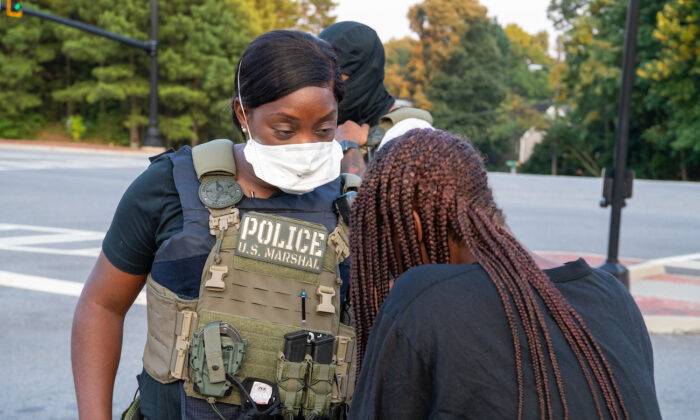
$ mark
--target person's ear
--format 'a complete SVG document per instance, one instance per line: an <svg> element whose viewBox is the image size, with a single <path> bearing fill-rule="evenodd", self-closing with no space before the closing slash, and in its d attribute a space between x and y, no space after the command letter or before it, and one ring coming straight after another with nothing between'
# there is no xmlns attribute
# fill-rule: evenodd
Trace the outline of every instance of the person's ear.
<svg viewBox="0 0 700 420"><path fill-rule="evenodd" d="M427 249L423 241L423 231L421 221L419 216L417 212L414 210L412 211L417 237L418 242L420 245L422 259L424 264L429 264L430 260L428 256Z"/></svg>
<svg viewBox="0 0 700 420"><path fill-rule="evenodd" d="M423 239L423 233L422 226L420 218L418 214L415 210L412 211L414 222L414 223L417 235L417 239L419 243L422 243Z"/></svg>
<svg viewBox="0 0 700 420"><path fill-rule="evenodd" d="M237 97L233 101L233 106L234 114L238 121L244 132L246 132L248 128L248 124L246 124L246 116L250 119L250 110L245 110L245 116L244 114L241 102Z"/></svg>

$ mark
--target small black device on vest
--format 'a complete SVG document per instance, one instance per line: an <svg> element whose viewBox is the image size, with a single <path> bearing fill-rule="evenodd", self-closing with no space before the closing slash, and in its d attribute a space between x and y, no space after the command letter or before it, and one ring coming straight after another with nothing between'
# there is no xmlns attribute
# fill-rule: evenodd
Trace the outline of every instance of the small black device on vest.
<svg viewBox="0 0 700 420"><path fill-rule="evenodd" d="M312 358L315 363L326 364L332 364L335 336L328 334L324 334L322 335L316 334L313 341L311 343L312 348L311 353Z"/></svg>
<svg viewBox="0 0 700 420"><path fill-rule="evenodd" d="M291 362L302 362L305 358L307 342L308 332L304 330L288 333L284 335L284 351L283 351L285 359Z"/></svg>
<svg viewBox="0 0 700 420"><path fill-rule="evenodd" d="M351 207L356 195L357 195L357 191L351 190L340 196L334 201L334 209L337 214L343 221L346 225L350 226L350 211Z"/></svg>

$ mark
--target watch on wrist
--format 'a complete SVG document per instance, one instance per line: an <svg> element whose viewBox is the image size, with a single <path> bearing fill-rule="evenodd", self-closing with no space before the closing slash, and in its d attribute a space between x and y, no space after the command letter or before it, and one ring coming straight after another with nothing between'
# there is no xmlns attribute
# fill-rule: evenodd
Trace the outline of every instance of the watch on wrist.
<svg viewBox="0 0 700 420"><path fill-rule="evenodd" d="M359 146L356 142L349 140L343 140L339 142L342 148L343 155L348 149L355 148L359 150Z"/></svg>

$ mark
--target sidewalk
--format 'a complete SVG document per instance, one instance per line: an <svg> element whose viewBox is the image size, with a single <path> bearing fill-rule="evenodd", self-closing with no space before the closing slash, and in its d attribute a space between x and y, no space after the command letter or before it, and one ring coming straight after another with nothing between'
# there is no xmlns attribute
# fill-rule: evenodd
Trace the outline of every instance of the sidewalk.
<svg viewBox="0 0 700 420"><path fill-rule="evenodd" d="M637 259L622 258L621 263L627 267L630 273L630 290L642 313L650 333L663 334L700 334L700 253L646 261ZM600 255L566 253L562 252L535 251L539 256L561 263L574 260L580 257L585 259L591 267L598 267L605 261L605 257Z"/></svg>

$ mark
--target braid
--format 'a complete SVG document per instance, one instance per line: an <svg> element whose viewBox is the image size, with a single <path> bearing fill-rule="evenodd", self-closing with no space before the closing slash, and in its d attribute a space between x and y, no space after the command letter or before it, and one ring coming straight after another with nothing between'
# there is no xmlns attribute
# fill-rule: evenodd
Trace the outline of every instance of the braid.
<svg viewBox="0 0 700 420"><path fill-rule="evenodd" d="M501 212L495 204L482 159L472 146L458 137L439 130L412 130L379 150L368 169L352 210L350 246L351 254L351 277L350 296L356 316L357 370L359 374L371 327L380 305L388 297L391 277L423 263L422 244L430 263L450 263L448 236L454 236L462 241L492 281L500 297L513 340L518 396L518 419L523 418L524 394L524 374L519 327L523 330L530 358L541 419L553 419L552 396L554 388L563 408L565 420L570 416L564 388L564 384L544 312L549 313L565 338L583 373L600 418L604 418L606 411L612 419L630 418L611 369L599 346L581 318L543 271L539 269L528 252L511 234L505 226ZM414 211L420 215L424 239L419 243L413 216Z"/></svg>

